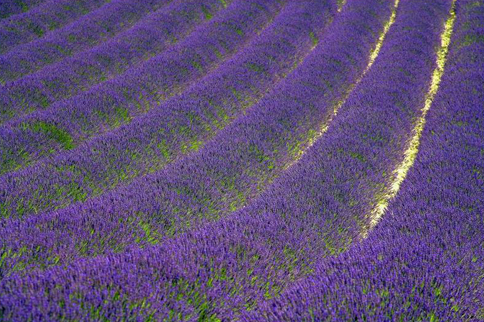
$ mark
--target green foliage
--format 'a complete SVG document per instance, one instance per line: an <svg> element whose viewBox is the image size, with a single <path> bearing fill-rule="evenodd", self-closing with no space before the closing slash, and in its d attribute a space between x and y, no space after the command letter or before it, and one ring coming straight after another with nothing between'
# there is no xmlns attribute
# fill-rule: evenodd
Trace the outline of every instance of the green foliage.
<svg viewBox="0 0 484 322"><path fill-rule="evenodd" d="M69 150L75 147L72 136L68 132L64 130L59 128L53 124L47 123L42 121L38 121L33 123L22 123L21 126L22 129L25 130L29 129L35 132L42 133L46 134L48 138L53 140L60 144L63 149Z"/></svg>

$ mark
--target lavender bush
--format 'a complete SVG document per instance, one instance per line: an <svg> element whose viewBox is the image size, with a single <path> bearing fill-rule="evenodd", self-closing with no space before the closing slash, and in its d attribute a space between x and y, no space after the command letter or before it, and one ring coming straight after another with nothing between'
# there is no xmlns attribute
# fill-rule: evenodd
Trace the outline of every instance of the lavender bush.
<svg viewBox="0 0 484 322"><path fill-rule="evenodd" d="M259 311L249 314L245 320L250 321L263 319L272 321L291 320L350 320L354 319L402 321L480 321L484 319L484 287L482 281L484 246L483 198L484 144L482 133L484 123L482 70L484 65L482 36L484 32L481 27L484 16L484 6L474 1L457 1L455 30L441 87L427 118L417 158L398 194L380 223L364 240L336 258L319 262L310 277L293 285L278 299L264 304Z"/></svg>
<svg viewBox="0 0 484 322"><path fill-rule="evenodd" d="M149 0L141 2L133 0L112 0L112 1L82 17L74 22L52 32L43 37L28 43L23 44L0 56L0 79L2 83L16 79L23 75L30 73L56 61L72 55L77 52L90 47L113 36L120 31L124 30L141 18L149 11L166 4L170 0Z"/></svg>
<svg viewBox="0 0 484 322"><path fill-rule="evenodd" d="M60 1L56 0L48 0L25 12L0 21L0 41L2 45L0 48L0 54L7 52L19 45L42 37L56 29L60 28L72 22L105 4L108 1L102 0L88 0L74 1L64 0Z"/></svg>
<svg viewBox="0 0 484 322"><path fill-rule="evenodd" d="M148 15L129 29L119 34L108 41L54 64L47 66L39 71L12 82L5 84L5 90L1 94L5 101L10 101L12 108L45 109L55 102L75 95L87 90L94 85L116 76L162 52L185 37L199 24L209 19L218 11L225 6L217 0L203 1L176 1Z"/></svg>
<svg viewBox="0 0 484 322"><path fill-rule="evenodd" d="M484 161L484 81L484 0L421 0L273 1L194 2L178 0L142 17L137 25L112 39L122 38L157 15L168 17L168 12L191 12L201 18L194 22L180 21L182 40L174 44L158 39L163 45L152 59L135 58L118 73L105 69L111 80L94 79L86 91L72 83L70 88L80 94L60 93L46 109L8 105L1 129L0 230L0 320L171 321L484 321L484 260ZM68 58L20 80L33 81L60 66L69 74ZM88 55L109 46L109 40L84 52ZM25 92L15 82L6 85L12 91Z"/></svg>

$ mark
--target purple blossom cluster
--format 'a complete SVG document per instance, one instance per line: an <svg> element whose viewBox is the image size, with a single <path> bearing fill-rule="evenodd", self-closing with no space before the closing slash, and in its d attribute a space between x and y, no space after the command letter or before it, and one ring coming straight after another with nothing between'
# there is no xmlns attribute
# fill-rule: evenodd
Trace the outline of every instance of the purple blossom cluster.
<svg viewBox="0 0 484 322"><path fill-rule="evenodd" d="M0 128L0 147L4 152L1 161L4 172L20 168L27 164L62 150L69 150L87 139L118 127L144 113L174 95L183 91L192 83L196 83L201 77L205 76L230 57L239 49L245 45L279 13L284 3L264 0L255 1L237 1L207 24L203 24L181 42L158 55L121 75L93 87L88 91L53 104L48 108L14 120ZM6 110L9 115L26 113L28 110L13 107Z"/></svg>
<svg viewBox="0 0 484 322"><path fill-rule="evenodd" d="M396 198L391 204L384 218L365 240L352 246L348 251L336 257L320 261L310 276L287 289L280 298L266 302L259 311L248 314L244 321L266 320L271 321L348 320L391 321L484 321L484 285L482 280L484 269L484 135L484 86L483 80L484 51L482 22L484 18L484 3L464 0L456 2L456 23L447 64L440 89L428 116L417 158Z"/></svg>
<svg viewBox="0 0 484 322"><path fill-rule="evenodd" d="M148 12L166 4L170 0L146 0L141 2L136 0L113 0L106 4L96 9L65 26L47 34L43 37L16 47L0 56L0 79L2 83L13 80L37 70L47 65L72 55L77 52L84 50L106 40L121 31L126 29L140 19Z"/></svg>
<svg viewBox="0 0 484 322"><path fill-rule="evenodd" d="M0 55L13 49L14 47L41 37L54 30L62 27L74 21L80 17L98 8L107 2L106 0L82 0L73 2L68 0L50 0L42 3L28 11L11 17L7 19L0 20L0 42L3 46L0 46Z"/></svg>
<svg viewBox="0 0 484 322"><path fill-rule="evenodd" d="M330 19L330 8L324 4L316 6L311 2L292 3L285 7L272 23L270 28L266 29L245 48L241 50L214 72L208 75L181 95L174 97L132 123L95 138L77 149L57 155L53 160L37 164L26 169L5 175L0 179L6 190L11 192L4 196L3 217L20 216L66 206L70 203L97 195L120 184L125 184L134 178L160 169L170 162L188 153L199 149L203 142L215 135L241 113L252 105L281 79L294 68L295 64L314 47L315 40ZM23 185L23 190L7 187ZM20 207L26 207L24 212L14 211ZM214 141L228 135L225 133L218 136ZM166 128L159 127L164 122L168 124ZM328 11L326 15L321 14L324 10ZM254 110L264 109L258 106Z"/></svg>
<svg viewBox="0 0 484 322"><path fill-rule="evenodd" d="M177 0L155 11L137 22L134 26L103 43L47 66L35 73L30 74L15 81L7 83L0 94L4 102L9 102L5 109L12 110L16 109L27 110L46 109L55 102L78 94L101 82L116 76L164 51L191 32L197 25L209 19L217 12L225 6L219 0L195 1L183 1Z"/></svg>
<svg viewBox="0 0 484 322"><path fill-rule="evenodd" d="M32 9L46 1L47 0L4 0L0 5L0 19L4 19L14 15L23 13L28 11Z"/></svg>
<svg viewBox="0 0 484 322"><path fill-rule="evenodd" d="M118 225L121 230L129 229L130 223L118 221L122 217L133 217L129 220L143 221L141 212L179 212L180 219L166 218L167 223L181 221L175 226L165 228L170 234L176 229L183 228L182 221L195 220L187 212L193 212L201 208L207 212L206 217L213 217L224 211L238 206L242 198L248 192L241 189L235 189L235 185L242 185L253 190L262 184L267 175L282 167L278 165L270 164L260 149L263 137L251 145L234 149L229 148L236 145L240 136L238 132L243 131L253 136L262 134L271 128L252 129L244 123L234 122L224 129L218 129L215 125L223 125L223 117L213 125L214 129L221 131L196 153L192 144L183 151L183 145L176 147L179 154L195 152L184 158L166 158L159 144L165 142L166 153L173 153L167 148L178 143L181 139L182 131L160 131L160 125L163 119L171 124L181 123L178 128L190 127L190 119L180 112L175 114L176 118L165 112L148 115L138 120L131 126L120 129L129 131L118 131L116 136L107 136L98 142L90 142L86 151L77 152L62 159L63 163L55 165L46 165L33 172L21 171L31 175L22 180L25 190L5 189L7 191L17 191L23 195L5 195L4 212L8 217L14 217L13 222L20 222L15 218L31 216L34 221L41 217L34 216L30 208L24 213L13 213L14 209L21 209L22 205L12 207L9 201L26 200L25 205L35 205L43 207L49 195L47 207L64 205L55 203L64 199L64 203L75 202L71 195L64 196L57 193L58 186L68 189L70 185L61 181L52 184L52 179L59 170L65 168L71 176L78 175L76 182L83 184L81 173L91 173L92 184L97 184L100 189L116 183L111 178L116 175L119 181L118 168L109 165L113 158L119 159L114 165L126 162L134 154L141 154L144 150L138 147L156 147L151 153L158 152L158 159L153 159L153 155L147 153L129 163L140 172L148 172L150 164L163 162L168 167L147 177L141 177L126 187L122 187L96 199L61 210L47 213L48 216L60 216L74 220L83 220L85 215L96 217L91 219L97 221L102 212L86 204L111 204L107 200L114 198L121 201L112 208L112 224ZM257 85L271 86L278 72L285 72L273 65L275 61L259 59L263 53L271 54L282 64L287 64L286 69L293 65L279 50L272 51L276 38L283 44L288 41L284 32L278 38L274 33L290 27L294 21L301 20L308 22L308 27L319 26L320 30L314 34L325 33L324 28L329 19L332 8L328 7L327 15L310 23L310 15L316 6L311 0L307 2L289 4L274 21L274 28L267 29L254 41L260 51L242 51L221 70L216 78L208 78L203 86L194 88L195 92L187 91L181 106L200 106L203 100L193 101L193 97L207 94L209 88L225 88L226 81L234 80L248 89ZM308 78L300 70L307 70L314 67L314 62L326 63L321 59L327 51L321 53L316 49L317 56L309 58L283 81L287 85L277 88L260 102L250 107L243 119L249 120L262 117L252 112L269 108L273 97L282 98L283 93L293 87L300 86L302 81ZM313 43L308 29L301 28L299 41L294 44L293 50L306 47L308 52ZM246 99L237 100L235 95L230 105L226 102L224 115L241 114ZM214 91L211 99L224 99L230 96L231 90L229 86L225 90ZM257 72L260 76L250 76L256 72L247 67L255 62L265 69L266 73ZM207 136L212 133L201 132L206 128L202 125L192 124L194 130L200 127L198 136ZM146 194L159 195L156 205L146 199ZM31 198L43 184L43 199ZM280 142L281 151L279 155L287 154L287 147ZM220 151L220 139L224 136L228 141ZM257 93L247 92L243 97L253 99ZM31 193L25 193L31 180L37 181L32 185ZM11 185L15 184L15 180L21 176L11 176ZM238 174L244 167L248 167L247 173ZM312 99L322 98L322 94L312 95ZM89 185L78 188L89 192ZM72 244L78 244L83 242L76 238ZM171 132L179 133L174 137L168 136ZM89 227L89 234L98 234ZM243 154L244 160L234 161ZM293 37L297 35L297 30L292 30ZM204 104L209 107L209 96ZM105 228L110 225L104 218ZM106 244L99 251L105 252ZM371 39L365 46L371 47ZM102 228L94 223L94 229ZM289 47L286 52L294 54ZM290 139L288 130L284 135ZM159 140L154 144L150 144L154 139ZM119 242L119 247L128 244ZM57 231L58 227L53 228L50 232ZM334 55L339 50L332 49ZM39 179L45 179L46 183L42 183ZM339 71L334 68L331 74ZM71 164L71 170L65 167ZM107 178L105 169L109 169ZM290 105L286 104L285 108L289 109ZM118 236L131 235L123 233ZM265 118L269 121L267 112ZM6 213L8 208L12 213ZM175 100L174 104L181 104ZM145 162L151 158L152 162ZM267 76L274 75L272 79ZM199 139L195 142L203 142Z"/></svg>
<svg viewBox="0 0 484 322"><path fill-rule="evenodd" d="M48 108L34 112L20 109L0 129L0 320L13 321L423 321L484 321L484 81L484 0L399 0L295 1L244 0L196 2L177 0L141 18L139 23L112 39L120 39L159 14L170 22L168 12L191 12L199 17L197 21L179 20L178 43L162 38L156 56L115 73L110 80L95 80L87 91L55 99ZM107 46L110 40L85 52L89 54ZM380 221L375 219L374 210L385 207ZM205 16L220 11L214 18Z"/></svg>

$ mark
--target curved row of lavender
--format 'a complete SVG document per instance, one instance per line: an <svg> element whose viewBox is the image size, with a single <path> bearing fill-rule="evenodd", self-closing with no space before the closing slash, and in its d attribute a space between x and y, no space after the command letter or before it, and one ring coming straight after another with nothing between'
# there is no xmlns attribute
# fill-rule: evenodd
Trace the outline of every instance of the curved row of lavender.
<svg viewBox="0 0 484 322"><path fill-rule="evenodd" d="M335 5L329 6L312 1L305 1L290 4L273 23L274 27L260 34L260 38L255 40L250 51L243 51L217 73L216 77L207 79L205 83L198 86L181 96L181 101L177 100L172 101L174 106L186 106L183 110L188 113L187 106L193 106L192 114L208 109L211 101L216 100L223 101L232 94L231 87L225 85L232 83L238 83L243 86L237 87L237 93L244 94L239 100L235 97L220 107L218 120L213 120L213 131L218 131L217 126L223 126L237 115L241 115L246 105L263 93L251 92L246 90L258 86L266 89L275 83L274 77L290 68L294 61L285 61L286 56L281 54L281 49L286 49L288 55L297 54L296 47L277 47L275 52L274 45L288 42L284 32L278 36L274 33L281 31L291 32L292 36L300 35L294 44L302 48L306 47L306 55L313 44L311 37L311 29L318 35L324 32L324 27L329 19L330 13L335 11ZM99 183L111 179L114 175L119 176L116 172L117 168L107 162L111 162L119 167L125 162L144 172L159 163L162 167L171 160L165 154L182 153L180 143L183 133L177 129L192 127L193 130L198 130L198 137L196 142L206 136L210 136L212 131L201 124L190 124L194 118L189 118L179 110L174 114L171 109L166 110L160 109L159 113L153 113L114 133L101 138L98 142L93 142L77 153L58 160L63 162L53 167L42 167L32 175L25 178L24 190L31 179L37 182L31 186L33 190L37 185L52 193L56 192L56 187L61 186L70 187L66 184L54 177L60 170L65 169L69 177L83 173L91 173L92 183L97 179ZM247 152L256 157L255 162L248 164L250 157L237 163L232 161L244 150L225 151L232 154L221 160L226 164L216 164L214 159L204 160L217 150L217 137L212 140L211 146L200 150L195 156L180 160L164 171L156 173L148 178L141 178L126 188L122 188L119 192L115 191L94 201L75 205L67 209L49 214L45 217L60 215L70 220L75 220L91 213L98 219L103 212L89 205L109 204L113 197L117 199L128 201L117 204L117 209L113 209L113 224L125 226L129 222L122 222L116 223L118 219L131 214L135 216L143 208L155 206L153 211L162 206L166 208L167 212L175 211L171 204L180 202L182 209L188 207L183 204L188 196L177 196L177 189L187 189L185 180L179 180L181 176L185 177L193 175L191 179L193 183L192 190L195 190L195 175L201 179L211 172L215 173L212 180L216 180L217 169L237 171L236 165L242 166L247 165L258 171L275 169L266 167L265 159L261 161L255 145ZM285 86L278 87L275 94L269 95L265 102L251 106L251 110L267 109L271 102L271 97L281 99L284 93L289 90L294 90L301 87L303 81L309 79L303 75L312 69L316 63L329 65L322 60L328 53L317 51L318 55L306 62L303 71L299 71L302 66L288 76L284 82ZM58 198L36 199L29 195L35 195L35 190L9 199L13 201L23 199L28 200L26 204L38 204L42 206L41 202L49 201L45 206L52 207L53 203L66 199L61 195L53 195ZM149 194L158 194L163 205L156 206L140 191L145 191ZM136 160L129 160L132 155L141 154L145 148L154 148L151 153L157 153L156 158L149 154L143 155ZM338 44L339 40L332 35L324 38L339 45L333 53L339 53L348 43ZM237 133L232 134L230 130L223 130L218 136L230 135L229 146L234 144L238 137ZM351 81L352 71L333 69L327 72L332 78L347 72ZM256 75L247 65L256 63L267 72ZM255 59L258 55L262 56L266 54L278 58L273 62L269 60ZM235 206L232 202L233 196L227 196L223 205L227 208ZM25 227L29 226L40 217L27 213L33 217L25 223ZM302 25L299 31L287 27L298 21ZM200 201L194 200L191 205L193 209L204 205ZM317 15L311 17L310 9L318 8L322 6ZM207 194L204 190L204 185L199 185L198 190L198 195ZM315 99L324 97L322 93L315 93L310 97ZM160 186L160 179L164 182L173 182L172 186ZM114 174L105 178L104 169L108 169ZM213 190L211 194L217 201L215 193L221 194L222 190ZM160 149L160 143L169 141L164 150ZM365 57L358 58L358 51L353 54L357 60L365 61ZM50 247L45 249L47 262L50 255ZM160 131L163 121L167 122L166 130ZM81 171L73 172L74 166L69 168L70 164L76 165ZM76 182L82 184L83 176L78 176ZM234 124L231 129L239 129L243 126ZM190 145L185 152L193 152L194 148ZM50 180L56 180L56 184L46 185ZM22 222L22 218L18 221L13 219L13 225ZM365 43L366 47L371 47L371 40ZM222 210L214 208L211 215ZM199 167L199 173L193 172L194 167ZM96 151L102 152L101 157L97 158ZM16 189L6 187L5 191L11 191ZM36 177L47 181L42 184ZM167 147L179 145L169 151ZM176 196L171 199L164 198L163 196ZM254 116L252 112L247 112L246 118L250 115ZM180 124L171 129L167 126ZM237 178L241 184L244 177ZM75 239L73 245L82 241ZM89 186L79 186L84 189L89 189ZM205 99L193 100L197 96ZM218 90L209 92L210 87ZM129 150L123 155L122 149ZM236 191L227 191L233 195ZM11 268L17 264L10 263ZM17 176L13 176L11 180L15 180ZM208 98L201 96L209 94ZM218 172L218 177L224 174ZM316 31L313 27L321 28ZM199 118L205 117L200 113ZM314 80L318 84L319 78ZM131 193L138 190L137 194ZM152 140L158 140L151 144ZM79 206L83 209L79 212ZM100 235L105 234L100 231ZM137 150L140 145L141 149Z"/></svg>
<svg viewBox="0 0 484 322"><path fill-rule="evenodd" d="M0 55L11 50L16 46L42 37L47 33L64 26L78 19L89 12L98 8L107 2L107 0L82 0L78 1L64 0L49 0L25 12L0 21L0 42L3 46L0 46Z"/></svg>
<svg viewBox="0 0 484 322"><path fill-rule="evenodd" d="M114 77L159 54L177 42L184 38L198 25L209 19L228 4L218 0L192 1L183 1L177 0L151 13L139 21L131 28L102 43L98 46L76 54L57 63L47 66L39 71L12 82L8 82L0 93L0 101L4 102L6 110L31 110L46 109L55 102L78 94L101 82Z"/></svg>
<svg viewBox="0 0 484 322"><path fill-rule="evenodd" d="M460 0L455 3L457 16L447 64L439 92L428 115L416 161L403 184L398 195L377 227L369 234L368 238L336 258L323 261L316 266L311 277L293 286L278 299L267 303L257 312L248 316L245 321L313 321L332 320L403 321L484 321L484 284L482 280L484 269L484 127L484 41L484 1Z"/></svg>
<svg viewBox="0 0 484 322"><path fill-rule="evenodd" d="M0 128L0 146L3 151L1 162L5 173L47 156L51 156L62 150L69 150L86 140L130 121L170 97L185 90L189 85L212 71L255 37L257 32L268 26L284 5L284 1L279 2L263 0L240 1L235 2L207 24L202 25L188 37L168 50L124 74L93 87L88 91L54 104L49 108L15 120L7 125ZM5 109L10 114L15 113L16 109Z"/></svg>
<svg viewBox="0 0 484 322"><path fill-rule="evenodd" d="M84 16L74 22L52 32L39 39L23 44L0 56L0 82L4 83L13 80L37 70L47 65L70 56L79 51L84 50L110 38L119 32L128 28L148 12L166 4L173 0L147 0L143 1L133 0L114 0Z"/></svg>
<svg viewBox="0 0 484 322"><path fill-rule="evenodd" d="M28 220L30 229L11 234L7 239L17 240L28 231L37 236L26 241L22 250L16 247L15 257L23 257L23 266L44 259L47 265L65 261L75 256L94 255L108 250L121 251L123 245L154 243L161 246L143 251L132 249L122 255L112 255L92 261L78 260L67 270L54 268L49 269L49 285L55 280L73 282L68 276L73 274L81 279L70 299L60 289L40 307L73 317L86 311L103 316L138 314L146 317L153 314L159 318L181 313L185 319L204 316L229 320L236 317L240 310L253 308L262 299L276 296L287 283L310 272L311 259L331 253L335 245L328 244L346 242L340 238L344 231L328 231L325 238L320 238L326 219L332 219L330 208L326 218L313 218L309 215L321 205L310 203L314 196L304 196L304 192L311 194L314 189L327 184L329 180L308 180L304 168L314 171L314 158L323 163L326 156L331 154L318 151L319 144L311 148L309 157L302 160L297 171L292 169L280 179L254 203L239 212L212 224L195 223L202 226L172 240L163 238L163 232L171 223L162 218L175 213L175 209L157 209L161 195L169 201L171 206L179 199L177 207L187 207L183 203L189 202L191 186L187 186L183 196L157 192L174 182L163 182L164 176L150 176L153 183L147 189L139 185L128 188L122 195L111 194L101 202L91 204L91 213L76 215L84 209L80 204L75 211L58 212L47 218ZM352 114L353 110L364 109L356 103L364 94L371 106L382 97L373 96L374 89L382 89L376 79L400 77L402 70L408 73L408 86L401 89L397 97L410 103L422 102L425 92L413 90L419 86L426 87L433 67L434 49L439 42L440 26L448 11L450 2L444 1L437 7L420 4L416 1L406 1L398 11L397 20L376 63L351 96L341 113ZM332 33L334 42L346 33L354 32L355 21L361 21L361 33L376 34L364 24L377 12L381 14L379 23L381 27L390 7L388 2L384 11L381 2L349 1L347 17L344 11L339 22L342 34ZM206 151L207 157L218 162L227 161L225 165L217 163L212 171L218 170L222 173L213 179L231 179L223 171L239 171L234 164L241 161L216 156L214 147L208 146L199 153ZM195 167L204 161L200 160L182 177L183 163L176 179L186 186L192 178L198 185L203 178L198 178ZM325 55L314 55L305 70L305 76ZM341 127L332 125L327 135L341 140ZM13 284L33 281L25 277L10 277L6 280L15 280L9 290L20 289ZM172 225L181 227L190 214L181 212ZM340 226L353 231L350 223L356 219L340 217ZM420 42L413 44L412 36L424 31L429 35ZM281 196L288 190L291 196L303 191L295 200L287 200ZM248 111L248 121L261 119L261 114ZM302 170L307 187L293 184L301 175ZM270 115L278 115L274 107L261 124L270 124ZM135 288L136 284L143 281L152 287L142 290ZM133 199L128 192L142 200L133 211ZM45 248L52 247L58 249L46 259ZM395 58L394 51L403 43L405 49ZM355 202L364 205L370 201L363 196ZM332 48L340 50L332 53L336 58L346 46ZM12 222L5 233L12 232L17 224ZM39 242L40 230L44 230L45 241ZM28 297L44 302L34 293L29 293ZM205 212L203 208L194 208L194 215ZM409 57L430 61L425 63L415 59L408 64ZM86 286L83 273L93 283ZM262 157L259 162L268 168L268 162ZM60 298L65 298L60 309L56 304ZM329 178L337 174L327 167ZM364 122L357 113L354 122ZM35 257L26 254L35 247ZM334 197L330 189L327 196L330 201ZM111 278L120 278L122 282L113 283ZM222 201L213 194L209 200ZM412 48L418 48L423 51L416 54ZM294 90L300 89L301 83L296 83ZM335 159L335 163L352 161ZM373 109L374 116L378 116L378 109ZM360 74L366 64L360 64ZM354 56L361 56L361 52L355 51ZM278 107L281 103L276 100L274 106ZM233 137L242 137L236 131ZM349 139L353 134L345 132ZM292 215L284 216L285 210ZM110 274L119 270L115 277ZM258 126L248 130L257 131ZM189 160L185 165L190 168ZM387 90L388 95L395 94Z"/></svg>
<svg viewBox="0 0 484 322"><path fill-rule="evenodd" d="M304 56L310 52L329 19L329 6L308 1L292 3L285 7L271 25L231 59L181 95L166 102L151 112L127 125L107 134L97 137L74 151L60 154L52 160L6 175L0 179L2 187L11 192L6 194L1 202L3 206L3 216L21 216L67 206L73 202L97 195L120 184L125 184L134 178L160 169L179 156L199 149L202 144L235 118L269 90L292 69ZM23 214L12 212L22 206L14 200L21 201L26 208ZM161 128L163 121L167 124L166 129ZM22 186L22 190L15 190L17 186Z"/></svg>
<svg viewBox="0 0 484 322"><path fill-rule="evenodd" d="M4 0L0 5L0 19L4 19L16 14L20 14L23 12L27 12L47 0Z"/></svg>

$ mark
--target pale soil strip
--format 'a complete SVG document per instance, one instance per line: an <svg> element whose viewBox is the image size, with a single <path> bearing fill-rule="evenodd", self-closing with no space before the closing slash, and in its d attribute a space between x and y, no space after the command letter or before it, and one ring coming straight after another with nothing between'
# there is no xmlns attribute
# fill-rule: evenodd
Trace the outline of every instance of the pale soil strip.
<svg viewBox="0 0 484 322"><path fill-rule="evenodd" d="M337 5L338 9L336 10L339 12L341 12L347 1L348 0L338 0Z"/></svg>
<svg viewBox="0 0 484 322"><path fill-rule="evenodd" d="M409 170L413 165L417 155L421 137L426 121L426 116L438 91L446 62L454 24L456 16L455 11L455 6L456 0L453 0L449 16L445 24L444 30L441 35L441 45L437 52L436 67L433 72L430 87L426 95L424 107L421 110L421 115L416 122L413 131L413 136L409 142L408 147L404 153L404 159L395 169L393 173L394 177L387 192L374 208L369 217L369 227L362 233L362 237L366 238L369 232L376 226L388 207L390 201L395 198Z"/></svg>
<svg viewBox="0 0 484 322"><path fill-rule="evenodd" d="M365 69L358 79L354 82L356 83L350 85L347 91L343 97L335 106L332 113L328 119L311 138L310 137L305 148L300 150L294 157L293 161L287 164L284 168L285 170L291 167L299 161L310 147L312 147L318 139L322 137L327 131L331 123L336 116L339 110L345 103L348 98L354 89L361 81L367 73L371 68L377 58L382 46L386 36L390 28L393 24L395 22L397 9L399 5L400 0L395 0L394 6L389 20L387 21L381 34L374 48L370 54L368 63ZM339 10L339 12L346 1L343 1Z"/></svg>

